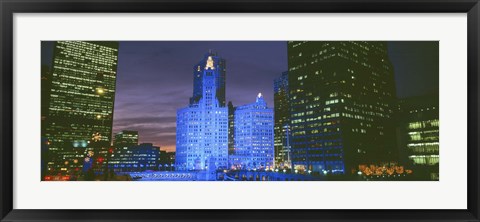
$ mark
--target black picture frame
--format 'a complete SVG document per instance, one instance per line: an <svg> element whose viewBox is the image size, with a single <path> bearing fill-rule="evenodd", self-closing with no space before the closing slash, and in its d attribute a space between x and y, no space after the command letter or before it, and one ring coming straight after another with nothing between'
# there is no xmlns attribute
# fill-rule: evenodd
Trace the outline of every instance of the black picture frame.
<svg viewBox="0 0 480 222"><path fill-rule="evenodd" d="M228 220L237 221L361 221L381 220L405 221L479 221L479 164L480 156L478 151L479 139L478 132L479 84L479 22L480 6L478 0L338 0L250 0L246 1L236 0L145 0L139 1L127 0L0 0L1 18L1 36L0 47L2 52L0 61L1 103L0 153L1 157L0 174L1 187L0 198L1 221L224 221ZM292 13L305 13L310 12L335 13L468 13L468 19L468 209L464 210L29 210L13 209L13 114L13 13L83 13L81 12L96 13L151 13L155 12L166 13L178 12L200 13L204 12L223 13Z"/></svg>

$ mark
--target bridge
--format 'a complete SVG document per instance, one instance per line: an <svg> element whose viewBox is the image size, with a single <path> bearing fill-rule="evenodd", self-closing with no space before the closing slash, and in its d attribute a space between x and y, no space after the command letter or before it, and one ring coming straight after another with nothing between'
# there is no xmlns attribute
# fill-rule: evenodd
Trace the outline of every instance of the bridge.
<svg viewBox="0 0 480 222"><path fill-rule="evenodd" d="M234 181L312 181L325 180L325 178L320 176L313 176L309 174L285 173L269 171L229 171L231 172L221 173L217 174L217 180Z"/></svg>
<svg viewBox="0 0 480 222"><path fill-rule="evenodd" d="M199 171L147 171L145 172L132 172L128 173L133 180L138 181L206 181L215 180L215 172Z"/></svg>
<svg viewBox="0 0 480 222"><path fill-rule="evenodd" d="M132 172L128 173L133 180L138 181L313 181L326 180L325 176L313 176L309 174L284 173L280 172L266 171L217 171L219 172L211 171L149 171L145 172Z"/></svg>

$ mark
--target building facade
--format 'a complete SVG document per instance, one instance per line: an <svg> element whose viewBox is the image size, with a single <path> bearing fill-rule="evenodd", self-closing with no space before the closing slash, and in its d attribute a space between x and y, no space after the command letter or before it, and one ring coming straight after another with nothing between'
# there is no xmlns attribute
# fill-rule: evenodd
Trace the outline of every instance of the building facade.
<svg viewBox="0 0 480 222"><path fill-rule="evenodd" d="M305 42L289 41L288 46L288 84L290 95L290 114L292 158L295 169L315 172L349 174L357 173L360 164L377 164L390 161L395 154L396 147L394 114L396 99L393 69L387 53L387 46L385 42L348 42L344 41L332 42L321 41L313 42Z"/></svg>
<svg viewBox="0 0 480 222"><path fill-rule="evenodd" d="M121 147L137 146L138 144L139 138L138 131L127 130L123 130L123 131L116 133L114 137L114 143L113 143L116 148Z"/></svg>
<svg viewBox="0 0 480 222"><path fill-rule="evenodd" d="M108 163L110 168L117 172L139 172L149 170L158 170L159 164L160 151L160 147L154 146L150 143L141 143L143 144L132 146L124 147L120 147L116 148L115 153L110 159Z"/></svg>
<svg viewBox="0 0 480 222"><path fill-rule="evenodd" d="M290 106L288 84L288 72L283 72L280 77L276 78L274 81L274 111L275 115L274 134L275 159L275 163L278 168L291 168L290 151L289 139L290 115Z"/></svg>
<svg viewBox="0 0 480 222"><path fill-rule="evenodd" d="M400 113L399 137L399 150L400 156L407 166L411 167L416 175L422 179L435 180L439 180L439 98L437 94L401 99L399 103Z"/></svg>
<svg viewBox="0 0 480 222"><path fill-rule="evenodd" d="M51 72L46 80L45 85L49 86L50 91L42 95L42 111L43 115L42 137L47 139L49 143L48 165L47 169L49 174L67 173L70 168L81 167L81 164L72 164L82 162L87 145L94 135L106 144L110 144L112 131L113 108L115 92L118 56L118 42L59 41L54 43L53 63Z"/></svg>
<svg viewBox="0 0 480 222"><path fill-rule="evenodd" d="M41 70L41 136L45 135L46 122L48 115L50 99L51 85L52 83L51 78L52 76L50 67L45 65L42 65Z"/></svg>
<svg viewBox="0 0 480 222"><path fill-rule="evenodd" d="M159 170L162 171L171 171L175 170L175 152L170 152L163 150L160 151L159 166Z"/></svg>
<svg viewBox="0 0 480 222"><path fill-rule="evenodd" d="M274 116L273 109L267 107L267 104L260 92L254 103L253 103L237 107L234 116L234 147L233 154L229 156L230 168L246 170L257 169L274 169L274 159L275 155L274 150Z"/></svg>
<svg viewBox="0 0 480 222"><path fill-rule="evenodd" d="M236 108L237 107L234 107L232 102L230 101L228 104L228 125L229 123L228 130L228 136L229 134L228 143L228 151L229 155L232 155L234 152L234 148L235 144L234 142L235 136L234 138L235 126L234 128L235 122L234 116Z"/></svg>
<svg viewBox="0 0 480 222"><path fill-rule="evenodd" d="M224 61L218 57L208 56L195 67L194 72L196 74L194 78L194 94L190 101L190 106L177 110L176 143L176 162L175 166L176 170L201 170L226 169L228 164L228 110L221 95L225 95L224 79L225 75L224 65ZM201 95L198 89L201 88ZM196 83L201 80L201 84Z"/></svg>

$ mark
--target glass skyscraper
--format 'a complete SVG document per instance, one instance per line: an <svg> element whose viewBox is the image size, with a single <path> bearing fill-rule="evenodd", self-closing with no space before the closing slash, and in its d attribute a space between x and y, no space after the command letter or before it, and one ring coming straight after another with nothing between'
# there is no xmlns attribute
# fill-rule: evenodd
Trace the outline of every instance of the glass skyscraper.
<svg viewBox="0 0 480 222"><path fill-rule="evenodd" d="M437 93L433 95L428 95L401 99L399 103L400 111L400 132L399 141L401 156L408 166L413 168L415 174L423 179L435 180L439 180L439 98Z"/></svg>
<svg viewBox="0 0 480 222"><path fill-rule="evenodd" d="M225 61L218 56L209 54L194 67L194 87L193 96L190 100L190 106L177 110L176 143L176 162L175 166L176 170L201 170L226 169L228 164L228 107L225 106L225 71L224 67Z"/></svg>
<svg viewBox="0 0 480 222"><path fill-rule="evenodd" d="M230 167L236 169L243 169L247 170L256 169L273 169L274 165L274 116L273 109L267 107L267 104L260 92L254 103L253 103L237 107L234 116L234 145L234 149L233 154L229 156L230 162Z"/></svg>
<svg viewBox="0 0 480 222"><path fill-rule="evenodd" d="M393 69L387 53L387 42L349 42L345 41L331 42L322 41L314 42L304 42L290 41L288 45L288 84L290 95L290 110L292 158L294 167L299 170L310 170L314 172L352 174L357 172L360 164L381 164L390 161L395 156L396 146L394 112L396 100Z"/></svg>
<svg viewBox="0 0 480 222"><path fill-rule="evenodd" d="M42 137L47 139L49 144L49 151L47 164L49 173L67 173L72 167L78 167L83 160L85 149L92 138L110 144L112 132L113 107L115 94L118 56L118 42L112 42L57 41L54 46L52 69L48 80L49 92L42 92L42 107L46 107L42 113L43 125Z"/></svg>
<svg viewBox="0 0 480 222"><path fill-rule="evenodd" d="M288 72L283 72L280 77L276 78L274 81L274 106L275 116L274 135L275 157L276 166L281 167L279 168L291 167L290 155L289 138L290 114L288 82Z"/></svg>

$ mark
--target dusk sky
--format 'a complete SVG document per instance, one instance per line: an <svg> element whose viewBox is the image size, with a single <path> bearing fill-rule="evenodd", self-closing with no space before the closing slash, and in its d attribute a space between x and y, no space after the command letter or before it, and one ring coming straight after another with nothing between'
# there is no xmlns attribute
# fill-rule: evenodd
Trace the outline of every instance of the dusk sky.
<svg viewBox="0 0 480 222"><path fill-rule="evenodd" d="M201 60L206 52L211 49L226 60L227 69L226 78L226 98L236 106L254 102L257 94L261 92L270 107L273 107L273 80L283 72L287 70L287 44L283 41L244 41L240 42L230 41L201 41L179 42L166 41L152 42L139 42L129 41L120 43L113 130L114 133L124 130L139 130L140 143L148 142L160 146L162 150L175 151L175 132L176 110L187 106L193 91L193 66ZM429 93L438 91L439 81L439 67L438 42L389 42L389 56L394 66L397 90L397 96L401 98ZM42 47L42 65L51 65L53 42L43 42Z"/></svg>

